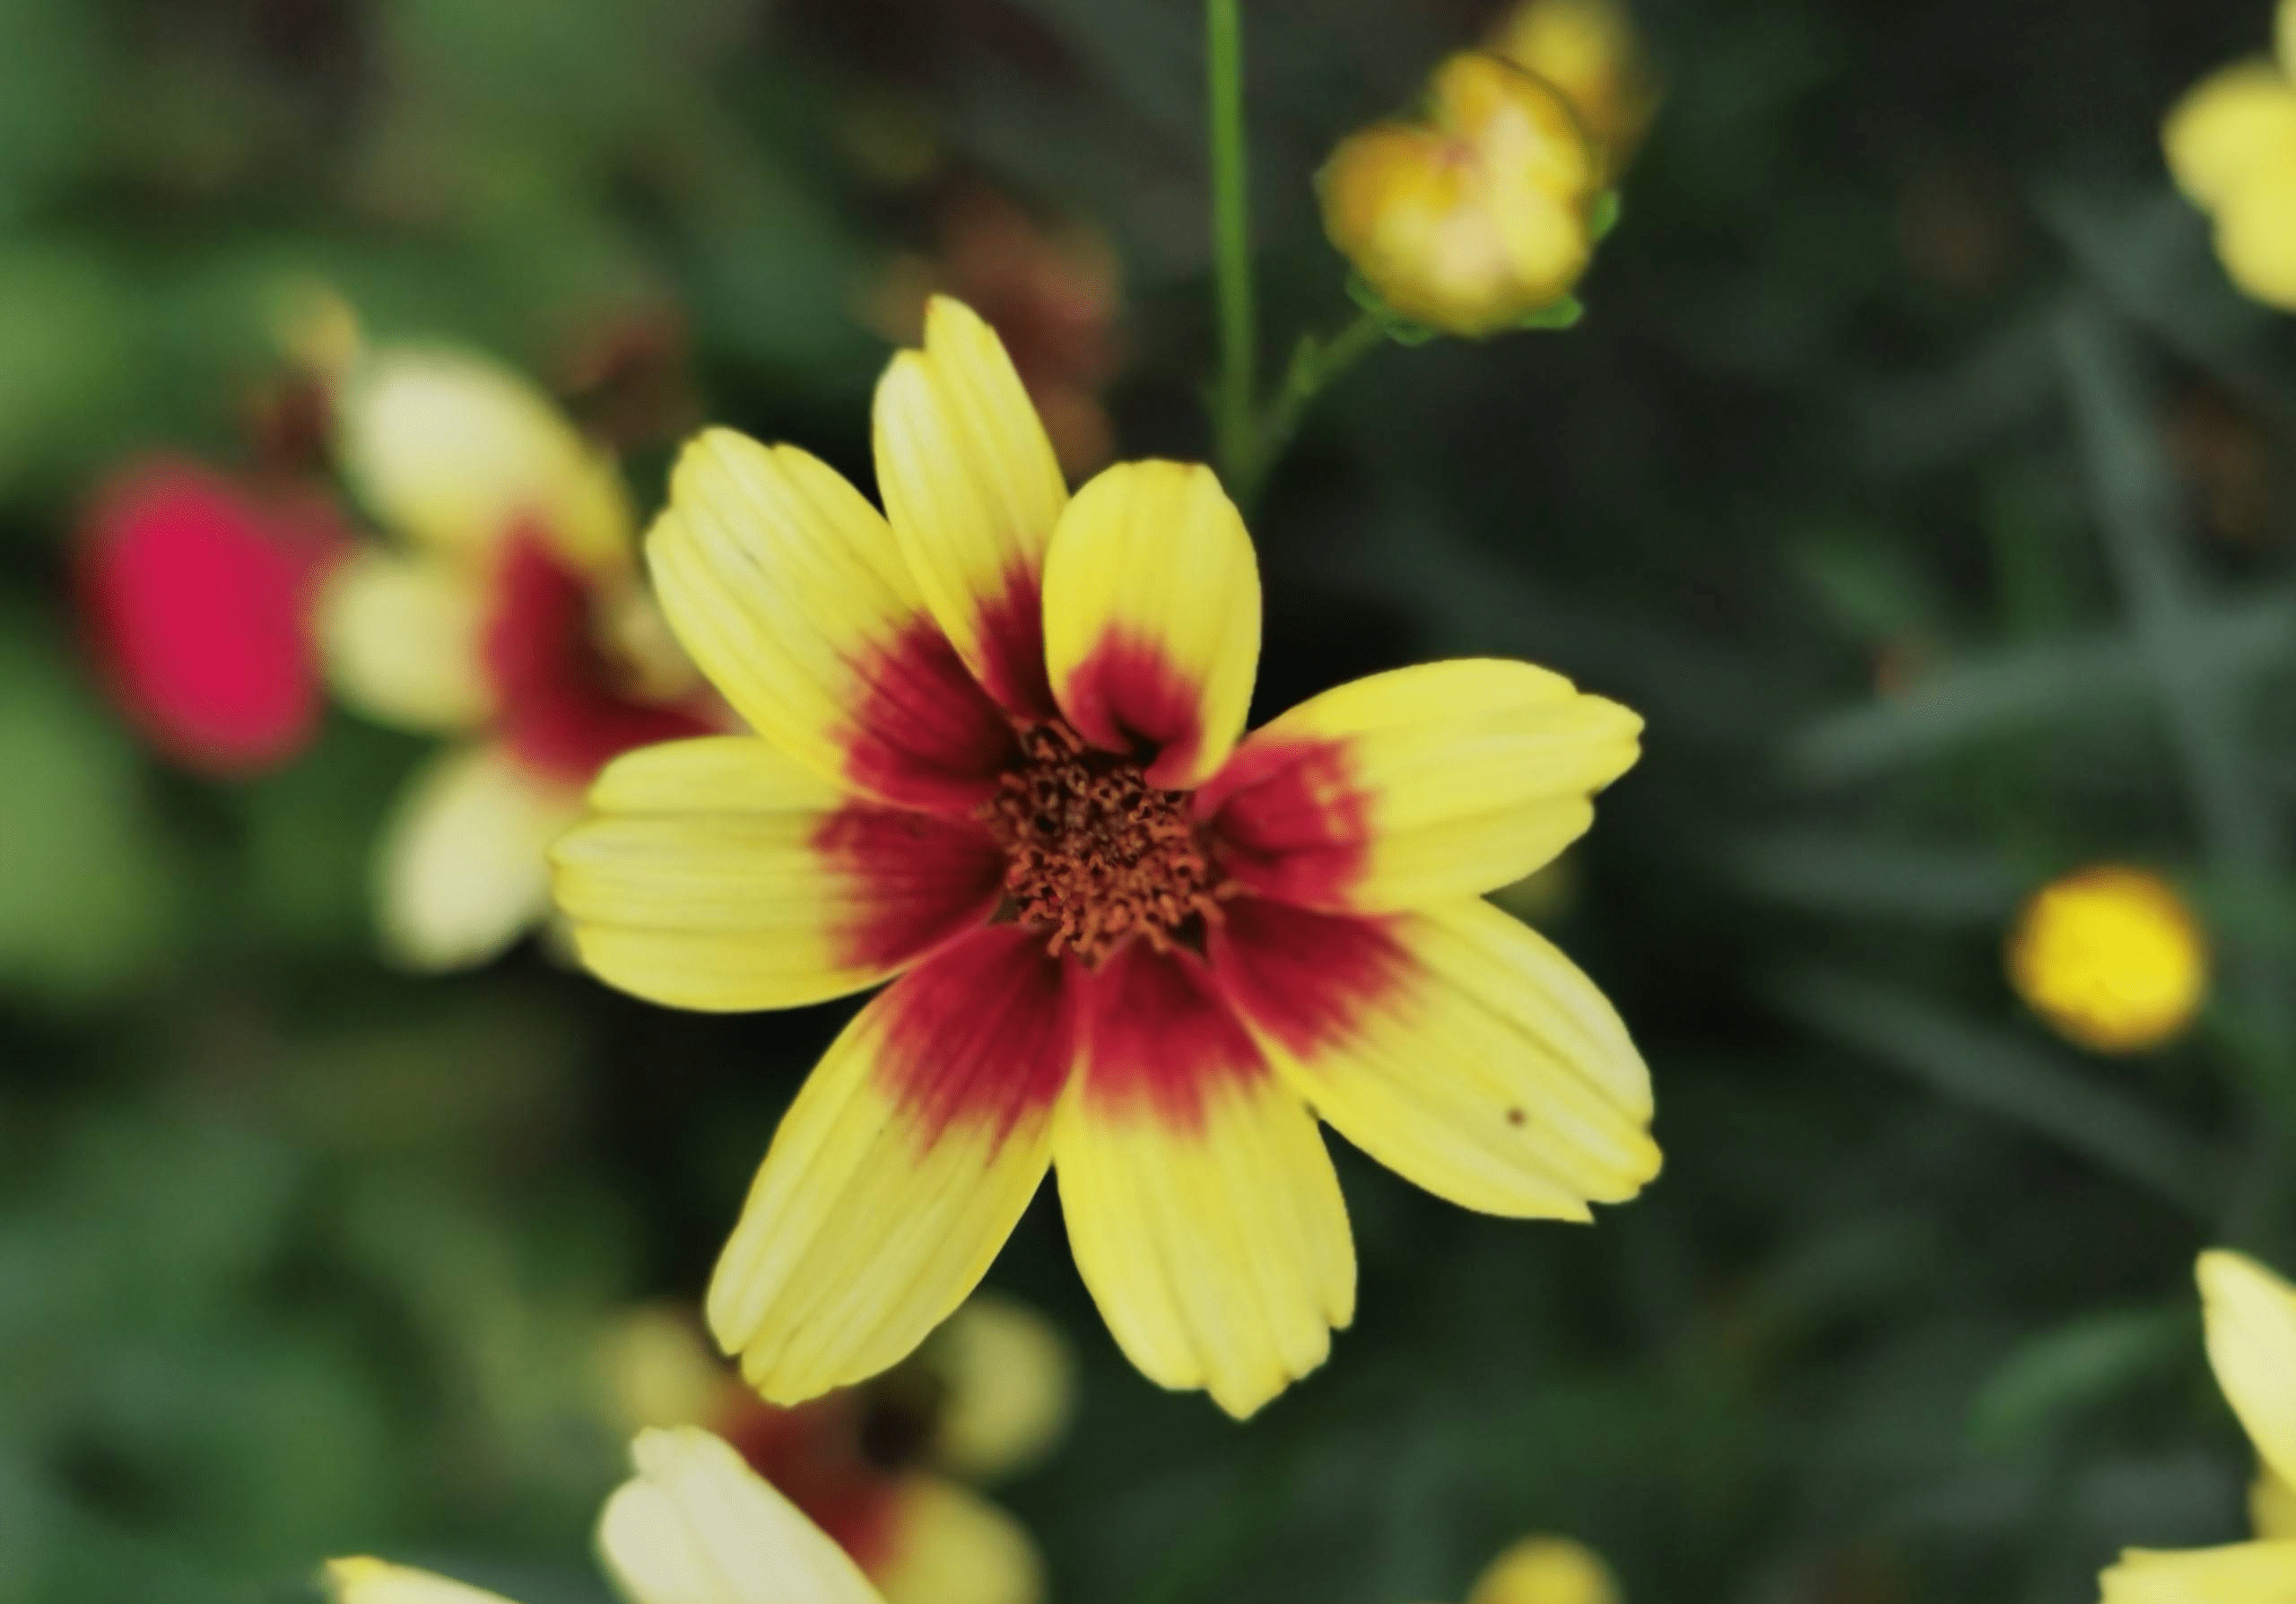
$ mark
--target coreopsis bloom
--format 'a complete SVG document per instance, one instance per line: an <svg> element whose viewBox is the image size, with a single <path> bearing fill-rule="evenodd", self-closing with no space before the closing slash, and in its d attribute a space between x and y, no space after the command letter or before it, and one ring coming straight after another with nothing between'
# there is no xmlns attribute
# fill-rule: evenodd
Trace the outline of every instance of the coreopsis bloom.
<svg viewBox="0 0 2296 1604"><path fill-rule="evenodd" d="M368 548L334 572L319 602L318 630L334 689L349 705L384 724L447 737L448 745L415 775L378 847L378 898L387 950L411 967L441 969L483 962L542 920L549 906L546 848L559 831L579 816L584 791L606 760L631 748L724 726L660 621L638 566L633 514L615 465L519 376L477 354L445 347L382 346L352 356L333 397L339 456L353 487L396 543Z"/></svg>
<svg viewBox="0 0 2296 1604"><path fill-rule="evenodd" d="M2214 222L2216 251L2230 278L2248 296L2281 309L2296 310L2296 0L2283 0L2279 12L2277 58L2257 56L2222 68L2189 90L2164 122L2162 136L2168 164L2179 187Z"/></svg>
<svg viewBox="0 0 2296 1604"><path fill-rule="evenodd" d="M1657 104L1658 92L1631 13L1622 0L1523 0L1500 16L1488 39L1489 50L1554 85L1571 105L1606 177L1613 179L1626 167L1648 130Z"/></svg>
<svg viewBox="0 0 2296 1604"><path fill-rule="evenodd" d="M1011 1516L963 1484L1006 1476L1039 1460L1065 1428L1071 1397L1070 1359L1059 1335L1026 1306L980 1295L966 1304L906 1364L870 1382L787 1408L763 1401L710 1353L697 1322L683 1310L651 1306L633 1312L612 1332L608 1356L613 1411L625 1428L697 1424L712 1430L853 1557L890 1604L1032 1604L1043 1595L1042 1565L1027 1533Z"/></svg>
<svg viewBox="0 0 2296 1604"><path fill-rule="evenodd" d="M300 754L316 735L325 706L309 615L323 574L348 548L348 534L325 497L308 493L264 493L187 459L154 458L125 465L99 489L86 519L76 554L79 599L97 669L116 702L158 750L186 767L217 775L246 775L274 767Z"/></svg>
<svg viewBox="0 0 2296 1604"><path fill-rule="evenodd" d="M929 309L924 349L897 355L875 398L876 473L889 518L804 451L711 430L683 452L648 554L673 629L758 737L672 743L612 763L556 853L558 897L585 963L609 982L667 1005L724 1011L799 1006L899 977L836 1040L781 1123L706 1299L711 1331L768 1399L793 1404L887 1369L970 1293L1052 1164L1081 1272L1124 1349L1150 1377L1246 1415L1318 1364L1353 1312L1354 1262L1344 1209L1315 1113L1407 1178L1471 1208L1572 1220L1634 1194L1657 1170L1648 1073L1608 1002L1556 949L1479 898L1550 859L1591 822L1591 796L1635 761L1639 719L1540 667L1487 659L1439 663L1378 676L1317 696L1240 742L1258 649L1261 600L1250 538L1208 468L1163 461L1115 466L1070 498L1011 361L977 315L944 299Z"/></svg>
<svg viewBox="0 0 2296 1604"><path fill-rule="evenodd" d="M883 1604L876 1590L846 1553L722 1441L697 1428L640 1432L631 1446L637 1475L613 1493L602 1513L596 1541L604 1565L630 1604ZM500 1596L427 1573L367 1557L332 1560L324 1577L335 1604L510 1604Z"/></svg>
<svg viewBox="0 0 2296 1604"><path fill-rule="evenodd" d="M2211 1368L2263 1461L2251 1502L2257 1538L2246 1543L2192 1551L2128 1550L2101 1578L2104 1604L2281 1604L2296 1592L2296 1287L2244 1255L2218 1249L2201 1254L2197 1266Z"/></svg>
<svg viewBox="0 0 2296 1604"><path fill-rule="evenodd" d="M1566 1537L1540 1536L1523 1539L1502 1552L1478 1577L1468 1595L1466 1604L1620 1604L1623 1595L1607 1565L1594 1551Z"/></svg>
<svg viewBox="0 0 2296 1604"><path fill-rule="evenodd" d="M2008 938L2007 966L2012 983L2026 1003L2058 1033L2092 1050L2112 1053L2140 1051L2172 1041L2187 1028L2205 996L2210 957L2205 934L2177 889L2159 876L2139 868L2105 864L2088 867L2052 881L2028 901Z"/></svg>
<svg viewBox="0 0 2296 1604"><path fill-rule="evenodd" d="M1560 89L1495 56L1469 52L1452 56L1431 77L1423 120L1382 122L1342 141L1317 179L1326 233L1367 283L1395 313L1447 333L1479 338L1511 327L1565 300L1591 261L1604 168Z"/></svg>

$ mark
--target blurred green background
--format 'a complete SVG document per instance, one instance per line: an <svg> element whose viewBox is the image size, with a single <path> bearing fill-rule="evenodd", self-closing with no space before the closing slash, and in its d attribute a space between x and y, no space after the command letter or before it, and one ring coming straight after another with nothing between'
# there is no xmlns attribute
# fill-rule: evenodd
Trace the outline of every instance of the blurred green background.
<svg viewBox="0 0 2296 1604"><path fill-rule="evenodd" d="M1619 1003L1654 1070L1666 1174L1592 1230L1474 1218L1338 1150L1362 1263L1361 1315L1325 1369L1240 1430L1199 1397L1160 1394L1123 1363L1075 1277L1049 1188L990 1276L1070 1329L1083 1374L1079 1424L1051 1462L999 1494L1046 1548L1056 1597L1150 1604L1215 1597L1383 1604L1453 1598L1506 1539L1538 1529L1588 1540L1642 1602L2078 1601L2118 1547L2232 1540L2251 1464L2203 1364L2190 1258L2218 1241L2296 1264L2296 889L2286 863L2296 787L2296 327L2235 297L2160 164L2158 119L2187 83L2268 38L2264 0L1935 0L1926 5L1648 0L1637 7L1670 91L1570 333L1381 350L1315 414L1255 516L1269 612L1256 719L1347 676L1440 654L1525 655L1643 711L1648 747L1535 914ZM327 1553L387 1552L549 1604L601 1600L587 1532L622 1451L594 1398L598 1332L634 1299L696 1295L777 1116L851 1005L730 1020L648 1008L524 947L480 973L421 981L377 962L367 894L373 832L422 744L333 712L311 753L253 781L204 780L149 753L97 688L70 601L73 531L106 471L153 445L241 465L284 284L332 283L378 332L467 338L569 389L629 330L649 354L629 463L650 507L676 432L699 414L806 444L867 484L866 396L889 348L874 301L941 240L952 196L988 190L1103 236L1121 265L1108 406L1118 452L1204 457L1211 340L1198 12L1187 0L0 0L0 1601L295 1600ZM1309 182L1325 151L1485 25L1486 5L1254 0L1246 12L1264 318L1279 345L1348 311ZM2189 889L2217 948L2216 987L2193 1034L2161 1052L2109 1061L2061 1044L2010 993L2000 947L2022 895L2093 859L2152 863Z"/></svg>

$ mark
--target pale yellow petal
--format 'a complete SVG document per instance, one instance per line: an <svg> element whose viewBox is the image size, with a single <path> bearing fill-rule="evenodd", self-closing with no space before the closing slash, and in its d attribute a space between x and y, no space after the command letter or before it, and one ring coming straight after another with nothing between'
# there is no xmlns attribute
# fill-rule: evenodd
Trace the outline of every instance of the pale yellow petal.
<svg viewBox="0 0 2296 1604"><path fill-rule="evenodd" d="M906 1356L972 1292L1036 1190L1049 1160L1053 1110L1066 1082L1074 1048L1073 1004L1066 967L1047 955L1042 939L1006 924L967 935L896 981L857 1016L823 1056L781 1123L708 1291L707 1318L721 1348L741 1356L745 1376L770 1401L792 1405L876 1373Z"/></svg>
<svg viewBox="0 0 2296 1604"><path fill-rule="evenodd" d="M2251 1487L2250 1508L2255 1534L2265 1539L2296 1541L2296 1486L2269 1471L2258 1476Z"/></svg>
<svg viewBox="0 0 2296 1604"><path fill-rule="evenodd" d="M1240 516L1210 469L1200 465L1155 461L1116 465L1083 487L1062 517L1043 570L1045 645L1053 693L1069 723L1089 741L1109 750L1154 756L1146 772L1152 783L1169 789L1194 788L1220 768L1243 729L1260 648L1261 594L1254 552Z"/></svg>
<svg viewBox="0 0 2296 1604"><path fill-rule="evenodd" d="M924 597L967 665L1000 703L1015 712L1039 717L1052 710L1046 683L1039 597L1046 552L1067 496L1050 440L999 339L970 309L944 296L927 305L924 350L899 353L879 384L873 414L878 484L891 526Z"/></svg>
<svg viewBox="0 0 2296 1604"><path fill-rule="evenodd" d="M1578 692L1568 679L1523 662L1467 658L1422 665L1360 679L1309 699L1251 735L1197 798L1233 876L1263 894L1333 911L1391 911L1486 893L1518 880L1551 860L1592 823L1592 797L1638 759L1640 718L1613 702Z"/></svg>
<svg viewBox="0 0 2296 1604"><path fill-rule="evenodd" d="M2201 1255L2196 1269L2204 1303L2208 1353L2218 1381L2265 1463L2283 1480L2296 1480L2296 1287L2248 1257L2225 1250L2213 1250Z"/></svg>
<svg viewBox="0 0 2296 1604"><path fill-rule="evenodd" d="M2100 1577L2102 1604L2288 1604L2296 1599L2296 1542L2249 1543L2205 1549L2171 1552L2129 1550Z"/></svg>
<svg viewBox="0 0 2296 1604"><path fill-rule="evenodd" d="M1045 1593L1043 1565L1027 1531L1009 1514L968 1489L930 1476L906 1477L897 1491L890 1554L871 1566L871 1574L887 1604L1039 1604Z"/></svg>
<svg viewBox="0 0 2296 1604"><path fill-rule="evenodd" d="M1659 1172L1660 1154L1648 1131L1653 1105L1648 1074L1617 1015L1590 980L1546 940L1487 903L1473 901L1378 920L1318 913L1258 898L1237 898L1211 934L1214 971L1275 1064L1325 1119L1363 1151L1418 1185L1471 1209L1511 1216L1588 1219L1590 1203L1629 1199Z"/></svg>
<svg viewBox="0 0 2296 1604"><path fill-rule="evenodd" d="M596 1359L600 1395L608 1416L625 1431L691 1425L710 1419L736 1382L733 1373L710 1347L693 1306L667 1301L635 1306L609 1322L597 1340Z"/></svg>
<svg viewBox="0 0 2296 1604"><path fill-rule="evenodd" d="M632 1447L638 1475L612 1495L599 1525L599 1546L606 1567L631 1604L879 1604L879 1594L848 1556L724 1443L703 1430L686 1428L641 1432Z"/></svg>
<svg viewBox="0 0 2296 1604"><path fill-rule="evenodd" d="M424 545L473 554L523 527L535 528L579 567L604 568L629 561L633 519L626 489L612 458L590 446L539 388L508 368L475 353L447 347L402 346L370 350L355 365L336 394L337 430L344 467L356 492L387 528Z"/></svg>
<svg viewBox="0 0 2296 1604"><path fill-rule="evenodd" d="M1478 1578L1466 1604L1622 1604L1622 1593L1613 1574L1601 1557L1581 1543L1561 1537L1532 1537L1520 1540L1504 1551Z"/></svg>
<svg viewBox="0 0 2296 1604"><path fill-rule="evenodd" d="M2272 59L2258 57L2222 68L2192 87L2171 111L2161 127L2164 154L2175 181L2196 204L2210 211L2221 205L2239 178L2279 146L2296 150L2296 89Z"/></svg>
<svg viewBox="0 0 2296 1604"><path fill-rule="evenodd" d="M629 753L608 766L590 794L590 816L559 838L552 855L555 894L586 967L613 986L669 1006L720 1012L793 1007L874 986L962 931L986 922L1001 897L1004 855L977 821L899 809L850 797L762 740L731 736L665 744Z"/></svg>
<svg viewBox="0 0 2296 1604"><path fill-rule="evenodd" d="M2217 213L2216 248L2226 272L2236 286L2254 300L2283 311L2296 311L2296 145L2274 148L2240 173L2228 187Z"/></svg>
<svg viewBox="0 0 2296 1604"><path fill-rule="evenodd" d="M354 710L386 725L424 732L457 732L474 728L491 715L493 702L483 659L487 600L480 567L425 554L406 555L370 549L348 559L329 576L319 597L315 627L333 689Z"/></svg>
<svg viewBox="0 0 2296 1604"><path fill-rule="evenodd" d="M986 1293L975 1295L934 1334L926 1350L927 1363L944 1390L931 1447L936 1462L971 1480L989 1480L1023 1469L1041 1460L1065 1433L1074 1408L1074 1361L1065 1336L1045 1315L1014 1300Z"/></svg>
<svg viewBox="0 0 2296 1604"><path fill-rule="evenodd" d="M328 1561L323 1577L335 1604L509 1604L501 1596L415 1569L390 1565L370 1557L352 1557Z"/></svg>
<svg viewBox="0 0 2296 1604"><path fill-rule="evenodd" d="M378 842L378 899L386 955L408 968L434 971L472 966L493 957L542 921L549 905L548 851L556 837L581 815L581 791L536 777L497 747L475 745L448 749L430 760L413 775Z"/></svg>

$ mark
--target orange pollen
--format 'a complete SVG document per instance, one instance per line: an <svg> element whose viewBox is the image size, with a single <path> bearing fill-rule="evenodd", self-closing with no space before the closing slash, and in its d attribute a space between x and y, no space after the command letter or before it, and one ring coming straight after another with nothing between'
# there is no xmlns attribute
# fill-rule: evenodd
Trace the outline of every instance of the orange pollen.
<svg viewBox="0 0 2296 1604"><path fill-rule="evenodd" d="M1160 951L1181 944L1201 948L1202 926L1221 920L1220 900L1233 889L1212 860L1186 794L1149 786L1138 763L1092 749L1065 723L1056 720L1031 727L1021 735L1022 756L978 813L1008 854L1004 886L1014 920L1046 933L1054 955L1069 949L1093 964L1128 937L1143 937Z"/></svg>

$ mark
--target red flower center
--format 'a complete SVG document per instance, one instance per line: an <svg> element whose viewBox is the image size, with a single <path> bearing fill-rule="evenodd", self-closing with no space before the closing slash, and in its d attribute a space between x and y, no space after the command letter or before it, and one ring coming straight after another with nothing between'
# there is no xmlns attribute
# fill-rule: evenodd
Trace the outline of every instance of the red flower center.
<svg viewBox="0 0 2296 1604"><path fill-rule="evenodd" d="M1004 885L1018 922L1046 933L1052 954L1071 950L1094 963L1126 938L1140 935L1161 951L1177 944L1200 947L1202 927L1221 919L1220 902L1234 887L1216 864L1186 793L1150 786L1139 763L1091 748L1068 725L1054 719L1022 731L1019 760L1001 777L999 792L978 811L1008 855Z"/></svg>

